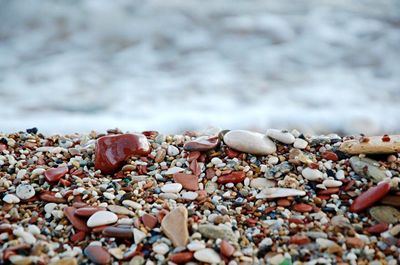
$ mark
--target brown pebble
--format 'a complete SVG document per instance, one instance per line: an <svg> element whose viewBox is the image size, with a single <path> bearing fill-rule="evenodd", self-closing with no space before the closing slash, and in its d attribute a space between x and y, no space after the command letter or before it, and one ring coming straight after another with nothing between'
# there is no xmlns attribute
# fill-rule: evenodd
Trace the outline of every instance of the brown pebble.
<svg viewBox="0 0 400 265"><path fill-rule="evenodd" d="M65 207L63 210L66 217L75 228L81 231L88 232L90 231L90 228L86 225L86 221L80 218L74 214L76 210L76 208L72 207Z"/></svg>
<svg viewBox="0 0 400 265"><path fill-rule="evenodd" d="M103 236L108 237L123 238L128 239L132 239L133 237L133 228L125 227L127 228L109 226L109 227L104 228L102 231Z"/></svg>
<svg viewBox="0 0 400 265"><path fill-rule="evenodd" d="M157 217L153 216L155 215L150 214L146 214L148 213L144 214L141 218L141 219L143 223L147 228L152 229L156 226L158 222Z"/></svg>
<svg viewBox="0 0 400 265"><path fill-rule="evenodd" d="M102 265L105 264L110 264L111 262L111 257L107 250L101 246L94 245L90 245L85 248L84 253L89 259L91 261L96 264Z"/></svg>
<svg viewBox="0 0 400 265"><path fill-rule="evenodd" d="M193 258L193 253L188 251L186 252L181 252L173 254L170 256L169 261L173 262L177 264L182 264L191 261Z"/></svg>
<svg viewBox="0 0 400 265"><path fill-rule="evenodd" d="M232 256L235 250L235 249L228 241L224 240L221 241L220 250L221 254L227 257L228 257Z"/></svg>
<svg viewBox="0 0 400 265"><path fill-rule="evenodd" d="M297 204L292 208L296 211L301 212L311 212L313 209L314 208L310 205L303 203L299 203L301 204Z"/></svg>
<svg viewBox="0 0 400 265"><path fill-rule="evenodd" d="M84 207L75 210L74 214L81 217L89 217L95 213L96 212L101 211L105 211L106 209L102 207Z"/></svg>
<svg viewBox="0 0 400 265"><path fill-rule="evenodd" d="M352 247L358 248L362 248L364 246L364 242L360 239L355 237L347 237L346 242L346 244Z"/></svg>

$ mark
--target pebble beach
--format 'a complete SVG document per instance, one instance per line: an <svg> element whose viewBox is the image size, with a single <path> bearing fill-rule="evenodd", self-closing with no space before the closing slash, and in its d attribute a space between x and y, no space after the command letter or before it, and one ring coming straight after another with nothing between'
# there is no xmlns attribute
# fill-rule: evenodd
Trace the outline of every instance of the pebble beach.
<svg viewBox="0 0 400 265"><path fill-rule="evenodd" d="M310 135L294 130L269 129L262 133L245 130L221 130L213 128L201 132L187 131L180 134L169 135L154 131L135 133L109 130L105 133L54 135L44 135L34 127L23 132L0 134L0 264L50 264L54 265L103 264L153 265L160 264L269 264L278 265L301 264L352 264L394 265L400 262L400 158L400 135L358 135L342 137L336 134Z"/></svg>

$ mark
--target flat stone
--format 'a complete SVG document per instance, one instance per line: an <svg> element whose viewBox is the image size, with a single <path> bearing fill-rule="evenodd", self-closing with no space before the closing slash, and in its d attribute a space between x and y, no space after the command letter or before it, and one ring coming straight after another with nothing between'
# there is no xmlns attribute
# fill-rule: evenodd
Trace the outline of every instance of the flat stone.
<svg viewBox="0 0 400 265"><path fill-rule="evenodd" d="M115 213L108 211L99 211L95 213L88 219L87 224L88 227L94 227L106 225L115 223L118 219L118 217Z"/></svg>
<svg viewBox="0 0 400 265"><path fill-rule="evenodd" d="M360 238L354 237L347 237L346 240L346 244L352 247L357 248L362 248L365 244Z"/></svg>
<svg viewBox="0 0 400 265"><path fill-rule="evenodd" d="M142 205L140 203L130 200L123 200L122 203L125 206L130 207L136 210L138 210L142 209Z"/></svg>
<svg viewBox="0 0 400 265"><path fill-rule="evenodd" d="M206 246L204 242L195 240L195 241L190 242L187 246L187 249L191 251L196 251L202 249L204 249Z"/></svg>
<svg viewBox="0 0 400 265"><path fill-rule="evenodd" d="M255 178L250 181L250 187L252 188L261 189L259 190L266 188L275 187L276 185L275 181L272 181L265 178Z"/></svg>
<svg viewBox="0 0 400 265"><path fill-rule="evenodd" d="M52 183L58 182L61 178L67 174L69 170L68 167L64 166L62 166L60 167L47 169L44 174L47 182Z"/></svg>
<svg viewBox="0 0 400 265"><path fill-rule="evenodd" d="M169 252L169 248L167 244L163 243L159 243L154 245L153 246L152 248L153 252L154 252L158 254L164 255Z"/></svg>
<svg viewBox="0 0 400 265"><path fill-rule="evenodd" d="M306 192L301 190L285 188L265 188L258 194L256 196L257 199L267 199L287 197L294 196L305 196L306 194Z"/></svg>
<svg viewBox="0 0 400 265"><path fill-rule="evenodd" d="M117 227L109 226L111 227L106 227L102 232L103 236L107 237L111 237L127 239L132 239L133 237L133 232L132 228L126 227Z"/></svg>
<svg viewBox="0 0 400 265"><path fill-rule="evenodd" d="M344 141L340 146L340 150L347 153L356 155L357 154L385 154L396 153L400 152L400 135L389 135L390 141L386 142L382 140L383 136L374 136L368 137L369 141L367 142L362 142L358 139Z"/></svg>
<svg viewBox="0 0 400 265"><path fill-rule="evenodd" d="M111 257L109 253L104 247L95 245L89 245L84 249L84 253L89 259L91 261L96 264L102 265L105 264L110 264L111 262Z"/></svg>
<svg viewBox="0 0 400 265"><path fill-rule="evenodd" d="M237 171L218 177L217 182L220 184L234 183L235 184L242 182L246 177L246 175L244 171Z"/></svg>
<svg viewBox="0 0 400 265"><path fill-rule="evenodd" d="M196 199L199 195L198 193L191 191L186 192L182 193L181 197L184 199L192 201Z"/></svg>
<svg viewBox="0 0 400 265"><path fill-rule="evenodd" d="M164 233L172 242L175 247L186 246L189 239L188 224L187 225L188 217L188 213L186 208L182 206L176 208L166 215L163 219L161 223L161 228Z"/></svg>
<svg viewBox="0 0 400 265"><path fill-rule="evenodd" d="M395 208L391 206L376 206L369 209L369 212L372 217L379 222L389 224L395 224L399 222L400 222L400 211Z"/></svg>
<svg viewBox="0 0 400 265"><path fill-rule="evenodd" d="M368 208L381 199L390 191L390 185L387 181L369 189L365 192L358 196L353 202L349 209L352 212L360 212Z"/></svg>
<svg viewBox="0 0 400 265"><path fill-rule="evenodd" d="M177 173L173 175L173 177L174 181L181 184L185 190L196 191L199 189L198 181L198 177L196 175L181 173Z"/></svg>
<svg viewBox="0 0 400 265"><path fill-rule="evenodd" d="M12 204L19 203L20 201L20 197L19 199L16 195L12 194L7 194L3 197L3 201L7 203Z"/></svg>
<svg viewBox="0 0 400 265"><path fill-rule="evenodd" d="M221 238L219 239L224 239L231 242L237 242L238 239L234 233L231 228L225 225L201 224L203 225L199 225L198 231L206 238L216 239Z"/></svg>
<svg viewBox="0 0 400 265"><path fill-rule="evenodd" d="M183 145L184 150L192 152L193 151L198 151L202 152L211 150L215 148L219 143L219 137L217 136L202 136L200 137L199 137L194 140L187 142Z"/></svg>
<svg viewBox="0 0 400 265"><path fill-rule="evenodd" d="M290 132L276 129L268 129L266 133L267 136L282 143L287 144L293 144L295 140L295 138Z"/></svg>
<svg viewBox="0 0 400 265"><path fill-rule="evenodd" d="M146 238L146 234L142 231L136 228L133 228L133 232L134 240L135 244L139 244L141 242Z"/></svg>
<svg viewBox="0 0 400 265"><path fill-rule="evenodd" d="M368 158L361 158L357 156L354 156L349 159L352 169L360 176L370 178L372 179L374 183L377 183L387 178L386 171L383 169L381 169L379 163L375 160Z"/></svg>
<svg viewBox="0 0 400 265"><path fill-rule="evenodd" d="M167 149L167 152L168 156L176 156L180 153L179 149L175 146L171 145L169 145Z"/></svg>
<svg viewBox="0 0 400 265"><path fill-rule="evenodd" d="M90 230L88 226L86 225L86 221L83 219L82 219L75 215L76 209L77 208L71 207L65 207L63 210L65 217L69 220L73 227L80 231L89 232Z"/></svg>
<svg viewBox="0 0 400 265"><path fill-rule="evenodd" d="M89 217L95 213L99 211L105 211L106 209L102 207L83 207L75 210L74 214L81 217Z"/></svg>
<svg viewBox="0 0 400 265"><path fill-rule="evenodd" d="M28 184L21 184L17 186L16 190L16 194L19 198L23 200L27 200L31 198L35 195L35 190L32 185Z"/></svg>
<svg viewBox="0 0 400 265"><path fill-rule="evenodd" d="M274 153L276 151L276 147L275 143L266 136L260 133L243 130L232 130L225 134L223 138L224 142L231 148L239 151L256 155L266 155Z"/></svg>
<svg viewBox="0 0 400 265"><path fill-rule="evenodd" d="M314 208L310 205L304 203L301 203L294 205L293 209L296 211L301 212L311 212L313 209Z"/></svg>
<svg viewBox="0 0 400 265"><path fill-rule="evenodd" d="M172 254L169 258L169 262L170 261L176 264L184 264L192 260L193 258L193 252L187 251L183 252L180 252Z"/></svg>
<svg viewBox="0 0 400 265"><path fill-rule="evenodd" d="M232 256L235 250L235 249L228 241L224 240L222 240L220 246L220 250L221 254L227 257L228 257Z"/></svg>
<svg viewBox="0 0 400 265"><path fill-rule="evenodd" d="M143 223L147 228L152 229L156 226L158 222L157 218L154 215L150 214L146 214L148 213L144 214L141 218L141 219Z"/></svg>
<svg viewBox="0 0 400 265"><path fill-rule="evenodd" d="M339 187L342 186L343 183L340 181L335 180L331 179L328 179L324 180L322 184L326 187L329 188L335 187Z"/></svg>
<svg viewBox="0 0 400 265"><path fill-rule="evenodd" d="M214 250L210 248L207 248L196 251L194 254L194 258L199 261L208 263L213 264L215 264L221 262L221 258L219 254Z"/></svg>
<svg viewBox="0 0 400 265"><path fill-rule="evenodd" d="M167 193L179 193L179 192L182 188L182 184L178 183L169 183L165 184L165 185L161 187L161 191Z"/></svg>
<svg viewBox="0 0 400 265"><path fill-rule="evenodd" d="M322 181L323 179L323 174L320 170L316 169L313 169L308 167L302 170L302 176L308 180L313 181Z"/></svg>
<svg viewBox="0 0 400 265"><path fill-rule="evenodd" d="M318 245L320 249L326 249L330 247L333 247L338 245L337 243L331 240L323 238L318 238L317 237L316 242Z"/></svg>
<svg viewBox="0 0 400 265"><path fill-rule="evenodd" d="M181 172L185 171L185 169L180 167L172 167L170 168L164 172L163 171L163 175L171 175Z"/></svg>
<svg viewBox="0 0 400 265"><path fill-rule="evenodd" d="M338 155L335 153L331 151L326 151L322 153L321 154L322 158L328 160L336 161L339 160Z"/></svg>
<svg viewBox="0 0 400 265"><path fill-rule="evenodd" d="M378 224L377 224L367 228L366 231L372 234L379 234L388 230L389 226L387 223L380 223Z"/></svg>
<svg viewBox="0 0 400 265"><path fill-rule="evenodd" d="M300 149L304 149L308 146L308 142L305 140L300 138L296 138L293 144L293 147Z"/></svg>
<svg viewBox="0 0 400 265"><path fill-rule="evenodd" d="M108 205L107 208L110 211L116 214L125 215L133 216L134 214L135 213L125 207L118 205Z"/></svg>
<svg viewBox="0 0 400 265"><path fill-rule="evenodd" d="M397 207L400 207L400 196L392 195L387 195L379 202L385 205L389 205Z"/></svg>
<svg viewBox="0 0 400 265"><path fill-rule="evenodd" d="M146 137L142 134L134 133L129 134L111 135L104 136L97 139L95 149L95 168L99 170L104 174L110 174L114 173L120 169L127 158L134 155L145 156L150 152L150 145Z"/></svg>

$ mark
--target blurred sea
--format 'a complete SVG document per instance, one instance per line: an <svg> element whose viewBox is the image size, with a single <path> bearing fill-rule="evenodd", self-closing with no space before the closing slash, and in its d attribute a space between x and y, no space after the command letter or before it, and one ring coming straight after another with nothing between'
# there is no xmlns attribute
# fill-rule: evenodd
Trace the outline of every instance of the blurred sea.
<svg viewBox="0 0 400 265"><path fill-rule="evenodd" d="M270 127L304 130L317 133L336 132L342 134L365 132L371 134L400 132L400 0L321 0L237 1L152 0L148 1L68 0L0 0L0 132L11 132L36 126L44 133L62 133L98 131L118 127L123 130L137 131L154 129L169 133L215 126L223 128L245 128L263 131Z"/></svg>

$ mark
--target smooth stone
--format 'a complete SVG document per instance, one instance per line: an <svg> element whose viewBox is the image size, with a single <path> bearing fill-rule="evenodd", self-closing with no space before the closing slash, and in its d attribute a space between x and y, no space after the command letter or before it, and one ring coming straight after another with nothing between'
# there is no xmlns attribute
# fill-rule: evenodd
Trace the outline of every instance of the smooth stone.
<svg viewBox="0 0 400 265"><path fill-rule="evenodd" d="M196 175L181 173L177 173L173 175L173 177L174 181L181 184L182 185L184 189L191 191L197 191L199 188L198 182L198 178Z"/></svg>
<svg viewBox="0 0 400 265"><path fill-rule="evenodd" d="M69 169L67 168L69 167L63 166L62 167L52 168L46 170L44 174L45 176L46 181L50 183L54 183L58 181L64 176L68 173Z"/></svg>
<svg viewBox="0 0 400 265"><path fill-rule="evenodd" d="M177 264L184 264L192 260L193 258L193 252L187 251L183 252L180 252L172 254L169 258L169 261L174 263Z"/></svg>
<svg viewBox="0 0 400 265"><path fill-rule="evenodd" d="M181 172L185 171L185 169L180 167L172 167L170 168L161 174L166 175L171 175Z"/></svg>
<svg viewBox="0 0 400 265"><path fill-rule="evenodd" d="M118 219L118 217L115 213L108 211L99 211L95 213L88 219L87 224L88 227L94 227L106 225L115 223Z"/></svg>
<svg viewBox="0 0 400 265"><path fill-rule="evenodd" d="M396 153L400 152L400 135L389 135L390 141L386 142L382 140L382 136L372 136L368 137L369 141L367 142L360 142L359 139L349 140L343 142L340 147L340 151L347 153L356 155L359 154L385 154Z"/></svg>
<svg viewBox="0 0 400 265"><path fill-rule="evenodd" d="M357 156L354 156L349 159L352 168L358 175L363 177L372 178L373 182L377 183L387 178L389 178L388 177L385 170L381 169L379 163L375 160L368 158L361 158Z"/></svg>
<svg viewBox="0 0 400 265"><path fill-rule="evenodd" d="M389 205L397 207L400 207L400 196L392 195L388 195L384 197L383 198L380 202L381 203L385 205Z"/></svg>
<svg viewBox="0 0 400 265"><path fill-rule="evenodd" d="M295 205L294 205L293 209L298 212L311 212L313 209L314 208L310 205L304 203L300 203Z"/></svg>
<svg viewBox="0 0 400 265"><path fill-rule="evenodd" d="M69 220L73 227L80 231L89 232L90 230L86 224L85 220L82 219L75 215L76 208L72 207L65 207L63 210L65 217Z"/></svg>
<svg viewBox="0 0 400 265"><path fill-rule="evenodd" d="M308 167L304 169L303 168L302 173L303 177L307 179L307 180L314 181L322 181L323 177L323 173L320 170L316 169L312 169Z"/></svg>
<svg viewBox="0 0 400 265"><path fill-rule="evenodd" d="M300 138L296 138L293 144L293 147L300 149L304 149L308 146L308 142L305 140Z"/></svg>
<svg viewBox="0 0 400 265"><path fill-rule="evenodd" d="M380 223L375 225L374 225L366 229L366 231L372 234L379 234L388 230L389 226L387 223Z"/></svg>
<svg viewBox="0 0 400 265"><path fill-rule="evenodd" d="M199 261L204 262L210 263L211 264L215 264L221 262L221 259L219 254L214 250L210 248L206 248L204 249L199 250L195 252L194 253L194 258Z"/></svg>
<svg viewBox="0 0 400 265"><path fill-rule="evenodd" d="M177 200L180 196L179 194L175 193L161 193L159 196L160 199L165 200Z"/></svg>
<svg viewBox="0 0 400 265"><path fill-rule="evenodd" d="M289 132L276 129L268 129L266 133L267 136L280 142L286 144L293 144L295 140L295 137Z"/></svg>
<svg viewBox="0 0 400 265"><path fill-rule="evenodd" d="M326 249L330 247L336 246L337 244L336 242L328 239L322 238L318 238L317 237L316 242L318 245L320 249Z"/></svg>
<svg viewBox="0 0 400 265"><path fill-rule="evenodd" d="M65 257L63 258L53 262L49 263L49 265L76 265L78 264L76 258L69 257Z"/></svg>
<svg viewBox="0 0 400 265"><path fill-rule="evenodd" d="M244 171L237 171L235 172L234 172L218 177L217 182L220 184L234 183L235 184L242 182L246 177L246 175Z"/></svg>
<svg viewBox="0 0 400 265"><path fill-rule="evenodd" d="M153 251L154 252L158 254L164 255L169 252L169 246L164 243L160 243L153 245L152 249Z"/></svg>
<svg viewBox="0 0 400 265"><path fill-rule="evenodd" d="M148 213L144 214L141 218L141 219L143 223L147 228L152 229L156 226L158 222L157 218L154 215L150 214L146 214Z"/></svg>
<svg viewBox="0 0 400 265"><path fill-rule="evenodd" d="M32 185L28 184L21 184L17 186L16 190L16 194L19 198L23 200L27 200L31 198L35 195L35 191Z"/></svg>
<svg viewBox="0 0 400 265"><path fill-rule="evenodd" d="M108 204L107 209L110 211L114 213L124 215L128 215L133 216L134 214L135 213L131 211L125 207L117 205L109 205Z"/></svg>
<svg viewBox="0 0 400 265"><path fill-rule="evenodd" d="M142 231L136 228L134 228L133 231L134 240L135 244L139 244L141 242L146 238L146 234Z"/></svg>
<svg viewBox="0 0 400 265"><path fill-rule="evenodd" d="M105 264L110 264L111 262L111 256L107 250L104 247L95 245L89 245L84 249L84 253L89 259L91 261L96 264L102 265Z"/></svg>
<svg viewBox="0 0 400 265"><path fill-rule="evenodd" d="M334 187L338 187L342 186L342 182L340 181L335 180L331 179L328 179L324 180L322 184L326 187L329 188Z"/></svg>
<svg viewBox="0 0 400 265"><path fill-rule="evenodd" d="M305 196L306 194L306 192L301 190L286 188L265 188L258 194L256 196L257 199L264 199L268 198L269 199L276 198L280 198L294 196Z"/></svg>
<svg viewBox="0 0 400 265"><path fill-rule="evenodd" d="M133 237L133 230L130 228L126 227L117 227L109 226L111 227L106 227L102 232L103 236L110 237L120 238L127 239L132 239Z"/></svg>
<svg viewBox="0 0 400 265"><path fill-rule="evenodd" d="M133 200L123 200L122 203L124 206L130 207L136 210L138 210L142 209L142 205L140 203L132 201Z"/></svg>
<svg viewBox="0 0 400 265"><path fill-rule="evenodd" d="M200 224L198 230L200 234L206 238L215 239L224 239L231 242L237 242L238 239L234 233L231 228L225 225L202 224L201 226Z"/></svg>
<svg viewBox="0 0 400 265"><path fill-rule="evenodd" d="M81 217L89 217L95 213L99 211L105 211L106 209L102 207L83 207L75 210L74 214Z"/></svg>
<svg viewBox="0 0 400 265"><path fill-rule="evenodd" d="M218 184L215 182L208 181L205 186L205 191L209 194L211 194L215 192L218 188Z"/></svg>
<svg viewBox="0 0 400 265"><path fill-rule="evenodd" d="M182 193L181 197L184 199L189 200L191 201L196 199L199 195L198 193L191 191L187 192Z"/></svg>
<svg viewBox="0 0 400 265"><path fill-rule="evenodd" d="M19 203L20 201L20 197L19 199L16 195L12 194L8 194L4 196L3 199L4 202L11 204Z"/></svg>
<svg viewBox="0 0 400 265"><path fill-rule="evenodd" d="M28 232L24 231L22 227L16 228L13 232L14 235L19 237L26 243L31 245L35 244L37 240L36 239L33 234L32 234Z"/></svg>
<svg viewBox="0 0 400 265"><path fill-rule="evenodd" d="M188 213L186 208L182 206L176 208L170 212L162 219L161 226L162 230L166 236L170 239L175 247L186 246L189 239L188 224L187 225L188 217Z"/></svg>
<svg viewBox="0 0 400 265"><path fill-rule="evenodd" d="M256 155L267 155L276 152L276 146L274 142L266 136L260 133L243 130L233 130L226 133L223 138L224 142L231 148L239 151Z"/></svg>
<svg viewBox="0 0 400 265"><path fill-rule="evenodd" d="M228 257L232 256L235 250L235 249L230 243L225 240L222 240L220 246L220 250L221 254L227 257Z"/></svg>
<svg viewBox="0 0 400 265"><path fill-rule="evenodd" d="M161 191L165 193L179 193L179 192L182 188L182 184L178 183L168 183L161 187Z"/></svg>
<svg viewBox="0 0 400 265"><path fill-rule="evenodd" d="M360 212L368 208L381 199L390 191L390 184L387 182L383 182L374 187L371 188L366 191L358 196L353 202L349 209L352 212Z"/></svg>
<svg viewBox="0 0 400 265"><path fill-rule="evenodd" d="M276 185L277 184L273 181L269 180L265 178L255 178L250 181L250 187L252 188L261 189L259 190L266 188L275 187Z"/></svg>
<svg viewBox="0 0 400 265"><path fill-rule="evenodd" d="M376 206L369 209L369 211L370 215L376 220L381 223L391 224L395 224L399 222L400 222L400 211L395 208L391 206Z"/></svg>
<svg viewBox="0 0 400 265"><path fill-rule="evenodd" d="M180 153L179 149L175 146L171 145L169 145L167 149L167 154L170 156L176 156Z"/></svg>
<svg viewBox="0 0 400 265"><path fill-rule="evenodd" d="M146 137L142 134L134 133L129 134L111 135L104 136L97 139L95 149L95 169L100 170L104 174L110 174L114 173L120 169L126 159L131 156L137 155L142 156L146 156L150 151L150 145Z"/></svg>
<svg viewBox="0 0 400 265"><path fill-rule="evenodd" d="M213 136L211 137L207 136L203 136L195 139L191 141L187 142L183 145L184 150L192 152L193 151L198 151L202 152L211 150L215 148L219 143L219 137L217 136Z"/></svg>
<svg viewBox="0 0 400 265"><path fill-rule="evenodd" d="M204 242L198 241L196 240L191 242L187 245L187 249L191 251L196 251L202 249L204 249L206 246Z"/></svg>

